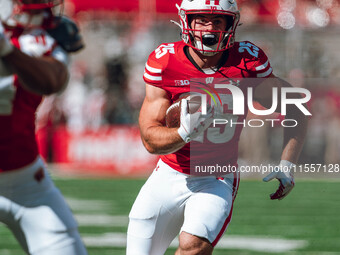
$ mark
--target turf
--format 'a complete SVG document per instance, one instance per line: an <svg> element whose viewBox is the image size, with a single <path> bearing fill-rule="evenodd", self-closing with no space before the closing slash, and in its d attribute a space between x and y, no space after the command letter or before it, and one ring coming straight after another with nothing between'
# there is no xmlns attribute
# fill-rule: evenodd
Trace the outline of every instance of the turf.
<svg viewBox="0 0 340 255"><path fill-rule="evenodd" d="M308 245L302 249L285 253L271 253L275 254L290 254L327 255L340 254L340 195L340 183L325 180L311 181L298 181L294 190L287 198L281 201L271 201L268 196L276 187L277 183L263 183L259 181L252 181L246 180L241 182L239 192L235 204L233 218L226 235L251 236L281 238L296 240L308 240ZM145 180L141 179L58 179L54 181L66 197L83 200L100 200L105 206L101 214L116 215L127 215L138 192ZM20 255L24 254L20 249L8 229L0 224L0 255ZM80 226L81 235L100 235L110 232L126 233L126 226L92 226L88 227ZM89 255L101 255L110 254L121 255L125 254L124 248L100 248L88 246ZM230 254L245 255L256 255L265 253L249 251L246 246L244 250L215 250L214 255ZM93 208L83 209L73 209L76 214L93 214ZM166 254L173 254L175 249L169 249Z"/></svg>

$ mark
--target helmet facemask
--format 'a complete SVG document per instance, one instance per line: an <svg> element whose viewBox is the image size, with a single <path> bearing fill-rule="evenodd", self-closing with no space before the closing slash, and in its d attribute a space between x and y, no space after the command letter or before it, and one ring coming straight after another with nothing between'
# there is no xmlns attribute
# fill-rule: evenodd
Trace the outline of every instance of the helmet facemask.
<svg viewBox="0 0 340 255"><path fill-rule="evenodd" d="M191 15L186 15L188 24L189 24L188 28L183 30L182 36L189 38L187 44L193 48L197 50L204 55L208 56L212 56L233 46L234 40L234 31L233 26L235 22L235 15L224 14L223 16L226 20L227 24L225 30L205 30L193 29L190 24L192 20ZM207 14L201 12L198 14Z"/></svg>
<svg viewBox="0 0 340 255"><path fill-rule="evenodd" d="M198 0L188 1L190 0L183 0L181 7L176 5L179 11L180 24L173 22L181 27L182 33L181 32L182 39L186 44L206 56L212 56L220 52L227 50L233 46L235 39L235 31L238 25L240 16L235 2L231 4L222 0L218 1L219 6L215 7L208 6L204 1ZM199 30L191 27L191 22L194 15L216 15L224 17L227 23L226 27L223 31L219 30ZM210 1L214 3L216 2Z"/></svg>
<svg viewBox="0 0 340 255"><path fill-rule="evenodd" d="M63 0L13 0L14 4L13 3L13 8L11 16L6 20L4 21L7 26L12 27L32 28L37 27L48 26L52 17L61 16L63 11Z"/></svg>

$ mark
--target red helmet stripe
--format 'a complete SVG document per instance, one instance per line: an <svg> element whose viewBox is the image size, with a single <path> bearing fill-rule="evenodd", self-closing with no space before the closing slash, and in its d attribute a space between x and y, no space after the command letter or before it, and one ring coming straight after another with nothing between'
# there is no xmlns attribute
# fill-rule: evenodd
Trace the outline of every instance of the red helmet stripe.
<svg viewBox="0 0 340 255"><path fill-rule="evenodd" d="M219 0L206 0L206 3L204 4L209 5L219 5Z"/></svg>
<svg viewBox="0 0 340 255"><path fill-rule="evenodd" d="M51 8L55 6L55 4L51 2L52 3L36 4L29 4L23 5L21 9L23 10L27 10L40 9Z"/></svg>

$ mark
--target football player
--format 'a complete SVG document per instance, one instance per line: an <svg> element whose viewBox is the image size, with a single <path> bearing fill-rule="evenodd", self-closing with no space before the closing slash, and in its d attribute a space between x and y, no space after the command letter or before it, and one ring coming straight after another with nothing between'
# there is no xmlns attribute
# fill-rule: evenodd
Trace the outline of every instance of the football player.
<svg viewBox="0 0 340 255"><path fill-rule="evenodd" d="M68 79L68 72L67 67L69 59L68 52L74 52L82 48L83 44L74 21L61 16L63 0L15 0L11 1L1 0L0 45L0 171L0 222L4 223L11 230L25 252L34 255L83 255L87 254L85 247L78 232L78 227L70 209L59 191L54 185L38 152L38 148L35 136L35 117L36 111L44 96L61 91L66 86Z"/></svg>
<svg viewBox="0 0 340 255"><path fill-rule="evenodd" d="M158 164L141 190L132 207L129 217L127 248L127 255L158 255L164 253L173 239L179 234L179 246L175 255L211 254L230 222L239 183L239 175L237 171L231 171L218 176L196 174L193 167L217 163L222 166L233 166L237 168L238 143L246 114L234 116L229 113L233 103L229 92L222 89L223 96L218 90L223 106L223 113L218 113L217 109L212 108L211 114L219 114L239 124L232 127L224 126L213 127L209 118L203 114L198 119L188 112L188 102L185 98L181 100L180 128L169 128L164 125L167 108L185 93L192 92L195 82L200 84L223 80L236 86L244 92L251 86L254 87L254 98L266 108L270 108L272 100L272 88L292 87L288 83L274 76L272 67L266 55L261 49L250 42L235 42L235 35L240 16L236 0L183 0L179 8L179 13L182 41L160 45L148 58L144 74L146 85L146 96L140 112L139 122L142 140L147 150L151 153L161 155ZM296 163L302 147L307 124L307 118L291 106L287 111L287 118L294 117L299 124L293 128L284 128L284 147L280 163L281 167L264 179L268 181L275 178L279 180L279 188L271 195L271 199L282 199L290 192L294 185L294 180L290 170ZM250 83L241 80L257 78Z"/></svg>

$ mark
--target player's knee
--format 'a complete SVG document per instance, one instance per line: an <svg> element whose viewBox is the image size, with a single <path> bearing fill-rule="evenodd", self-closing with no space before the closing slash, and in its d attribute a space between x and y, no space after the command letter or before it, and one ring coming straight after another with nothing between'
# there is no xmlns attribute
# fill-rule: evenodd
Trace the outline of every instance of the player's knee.
<svg viewBox="0 0 340 255"><path fill-rule="evenodd" d="M213 250L213 247L207 239L195 236L192 235L184 232L180 233L178 253L175 254L184 255L211 255Z"/></svg>
<svg viewBox="0 0 340 255"><path fill-rule="evenodd" d="M185 244L180 244L179 249L176 251L176 255L211 255L212 253L212 248L206 245L202 244L195 245L188 243L183 243Z"/></svg>

